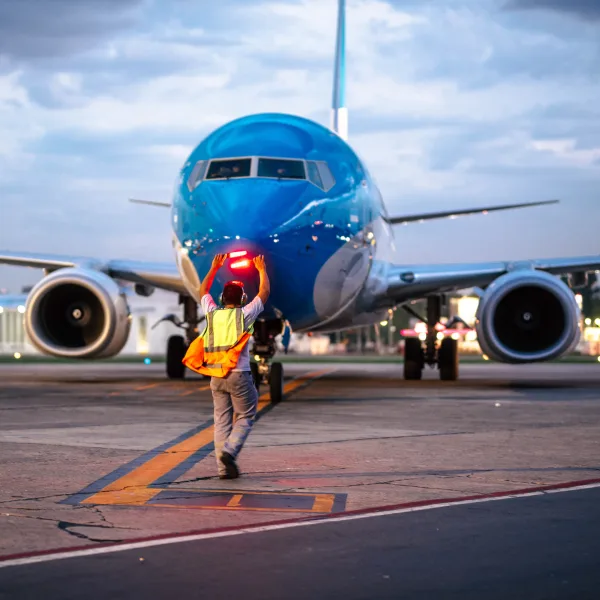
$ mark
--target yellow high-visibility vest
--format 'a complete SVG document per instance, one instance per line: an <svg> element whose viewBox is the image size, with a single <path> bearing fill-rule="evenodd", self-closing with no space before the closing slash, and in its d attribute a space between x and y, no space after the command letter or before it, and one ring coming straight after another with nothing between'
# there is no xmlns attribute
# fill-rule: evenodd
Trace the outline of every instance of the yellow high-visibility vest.
<svg viewBox="0 0 600 600"><path fill-rule="evenodd" d="M243 312L241 308L228 309L224 308L207 313L206 318L207 324L203 333L191 343L185 356L183 362L187 367L201 374L217 377L224 377L236 367L240 355L253 332L253 327L245 328Z"/></svg>

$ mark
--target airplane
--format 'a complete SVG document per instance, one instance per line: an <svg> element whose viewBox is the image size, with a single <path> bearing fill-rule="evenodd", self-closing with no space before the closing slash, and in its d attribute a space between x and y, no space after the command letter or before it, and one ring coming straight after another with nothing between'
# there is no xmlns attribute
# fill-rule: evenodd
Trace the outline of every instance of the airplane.
<svg viewBox="0 0 600 600"><path fill-rule="evenodd" d="M268 383L273 403L282 400L283 368L274 360L276 339L286 320L296 332L330 332L375 324L386 318L391 307L402 307L412 312L411 301L426 298L426 316L418 315L427 325L427 339L406 338L403 369L406 380L420 380L425 366L437 367L441 380L457 380L459 371L457 341L451 337L436 339L446 293L475 287L480 297L475 326L480 347L491 360L507 363L528 363L555 359L575 348L580 336L580 311L572 290L585 281L588 273L600 269L600 256L449 264L404 264L396 251L394 226L398 224L549 204L554 200L395 216L390 216L370 172L348 143L348 112L345 101L346 59L346 1L338 0L337 32L332 117L329 128L306 118L284 113L255 114L236 119L214 130L193 150L180 171L172 203L140 202L170 207L175 264L52 255L32 252L0 252L0 263L41 268L45 275L27 296L25 325L30 341L41 351L52 356L91 359L114 356L123 348L129 333L130 315L121 282L133 282L137 293L148 297L156 287L178 293L182 306L184 335L172 336L167 344L166 371L169 378L183 378L186 370L181 361L189 344L198 335L200 282L216 253L229 255L228 263L217 275L214 291L218 294L228 279L242 281L250 298L257 293L257 277L250 260L259 253L265 256L272 285L269 302L255 325L252 368L256 383ZM568 284L559 277L567 274Z"/></svg>

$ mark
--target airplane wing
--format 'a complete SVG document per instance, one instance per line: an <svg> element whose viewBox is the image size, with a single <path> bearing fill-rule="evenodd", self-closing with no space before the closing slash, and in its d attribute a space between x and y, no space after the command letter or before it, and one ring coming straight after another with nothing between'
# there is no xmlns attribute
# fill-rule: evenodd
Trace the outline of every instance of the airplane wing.
<svg viewBox="0 0 600 600"><path fill-rule="evenodd" d="M432 212L390 217L386 219L389 224L405 224L411 222L415 222L445 218L451 218L475 214L486 214L490 212L542 206L559 203L559 199L543 201L492 206L448 211Z"/></svg>
<svg viewBox="0 0 600 600"><path fill-rule="evenodd" d="M171 263L119 260L109 260L105 261L93 258L35 253L0 251L0 264L38 268L51 272L61 268L76 267L87 268L103 272L113 278L185 294L187 293L175 264Z"/></svg>
<svg viewBox="0 0 600 600"><path fill-rule="evenodd" d="M591 272L600 270L600 254L582 257L527 260L523 261L426 265L382 265L379 273L374 272L374 287L370 291L376 306L382 307L400 303L410 300L422 298L428 295L475 287L484 287L503 274L520 269L540 270L555 275L562 275L579 272Z"/></svg>
<svg viewBox="0 0 600 600"><path fill-rule="evenodd" d="M136 204L150 205L150 206L166 208L169 208L173 205L170 203L140 199L135 199L131 198L130 197L129 202Z"/></svg>

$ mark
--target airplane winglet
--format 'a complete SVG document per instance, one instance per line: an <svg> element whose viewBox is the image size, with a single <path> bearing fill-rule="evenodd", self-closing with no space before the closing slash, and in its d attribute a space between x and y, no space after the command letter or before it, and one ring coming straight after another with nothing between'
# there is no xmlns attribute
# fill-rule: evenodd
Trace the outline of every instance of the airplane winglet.
<svg viewBox="0 0 600 600"><path fill-rule="evenodd" d="M159 202L140 199L135 199L131 198L130 197L129 202L137 204L141 204L153 206L166 208L170 208L172 205L169 203Z"/></svg>
<svg viewBox="0 0 600 600"><path fill-rule="evenodd" d="M474 208L458 210L433 212L408 215L391 217L387 218L387 222L391 224L405 224L411 222L420 222L430 220L445 218L450 218L475 214L486 214L490 212L542 206L547 205L556 204L561 201L556 199L554 200L540 201L527 203L523 203Z"/></svg>

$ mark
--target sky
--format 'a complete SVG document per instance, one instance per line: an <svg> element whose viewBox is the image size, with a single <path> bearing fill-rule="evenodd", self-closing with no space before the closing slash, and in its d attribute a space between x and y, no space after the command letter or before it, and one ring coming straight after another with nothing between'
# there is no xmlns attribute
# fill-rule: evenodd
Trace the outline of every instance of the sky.
<svg viewBox="0 0 600 600"><path fill-rule="evenodd" d="M289 112L329 124L336 11L334 0L0 0L0 249L164 261L172 260L169 210L129 204L130 197L169 202L178 170L194 147L215 128L242 115L268 111ZM376 177L391 215L560 198L557 206L397 227L398 263L453 262L599 254L600 246L600 0L348 0L348 101L351 143ZM15 292L39 279L39 271L0 266L0 287Z"/></svg>

